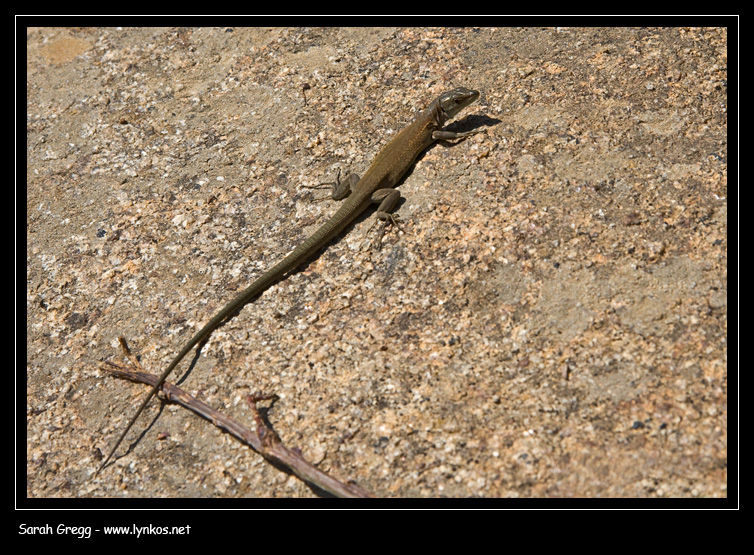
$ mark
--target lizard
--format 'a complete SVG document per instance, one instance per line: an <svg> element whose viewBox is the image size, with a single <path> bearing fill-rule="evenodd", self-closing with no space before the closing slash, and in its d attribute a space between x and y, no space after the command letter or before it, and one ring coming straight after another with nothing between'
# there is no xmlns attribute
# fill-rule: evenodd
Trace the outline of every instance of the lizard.
<svg viewBox="0 0 754 555"><path fill-rule="evenodd" d="M379 220L397 225L396 216L391 212L400 199L400 194L395 188L422 152L437 141L462 139L484 131L453 132L442 129L445 123L479 98L479 91L459 87L442 94L380 150L362 178L352 173L342 182L338 178L331 195L334 200L345 200L341 207L311 235L279 262L270 268L239 293L218 312L186 343L159 377L98 469L97 473L108 463L140 415L174 369L193 348L207 339L213 331L235 315L249 302L280 281L286 278L337 236L372 204L379 204L375 216Z"/></svg>

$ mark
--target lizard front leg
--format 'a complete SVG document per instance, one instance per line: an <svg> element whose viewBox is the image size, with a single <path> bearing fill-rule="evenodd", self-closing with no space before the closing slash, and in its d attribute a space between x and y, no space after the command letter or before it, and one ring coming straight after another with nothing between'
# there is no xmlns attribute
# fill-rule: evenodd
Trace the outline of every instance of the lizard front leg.
<svg viewBox="0 0 754 555"><path fill-rule="evenodd" d="M464 139L472 135L485 132L487 130L478 130L466 132L460 132L462 133L448 131L440 129L440 130L433 131L432 136L433 139L439 141L446 141L451 140Z"/></svg>

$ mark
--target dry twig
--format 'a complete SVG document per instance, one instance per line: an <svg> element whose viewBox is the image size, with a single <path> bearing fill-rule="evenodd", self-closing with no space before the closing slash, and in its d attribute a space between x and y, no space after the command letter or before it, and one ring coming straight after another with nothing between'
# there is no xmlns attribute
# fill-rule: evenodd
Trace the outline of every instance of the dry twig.
<svg viewBox="0 0 754 555"><path fill-rule="evenodd" d="M207 419L218 427L226 431L247 444L258 453L273 463L287 468L302 480L337 497L356 498L369 498L373 495L354 484L345 484L330 476L306 461L299 450L287 448L276 432L269 427L260 415L255 403L262 400L276 399L277 396L248 395L247 400L252 408L257 430L251 430L199 400L193 397L178 387L166 382L160 388L168 401L177 403ZM118 338L125 355L138 370L133 370L109 361L102 365L101 369L115 376L154 386L159 377L145 372L137 358L131 352L123 337Z"/></svg>

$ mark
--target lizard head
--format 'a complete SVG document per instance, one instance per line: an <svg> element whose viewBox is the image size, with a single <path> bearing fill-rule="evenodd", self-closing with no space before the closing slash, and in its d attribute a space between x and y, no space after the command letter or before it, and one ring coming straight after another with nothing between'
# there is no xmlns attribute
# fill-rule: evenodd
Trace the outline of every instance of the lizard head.
<svg viewBox="0 0 754 555"><path fill-rule="evenodd" d="M479 91L460 87L442 94L436 101L445 121L453 117L466 107L476 101L480 95Z"/></svg>

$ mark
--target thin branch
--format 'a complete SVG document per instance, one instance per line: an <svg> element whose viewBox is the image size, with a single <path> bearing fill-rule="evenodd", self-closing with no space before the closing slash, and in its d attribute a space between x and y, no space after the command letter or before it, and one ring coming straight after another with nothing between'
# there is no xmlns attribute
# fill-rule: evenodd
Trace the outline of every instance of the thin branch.
<svg viewBox="0 0 754 555"><path fill-rule="evenodd" d="M203 417L247 444L258 453L275 464L282 465L303 480L337 497L354 498L370 498L375 496L352 483L344 484L320 470L305 460L299 450L287 448L276 432L265 423L256 406L256 402L263 400L276 399L278 396L248 396L247 400L252 408L257 430L251 430L192 396L176 386L166 382L160 388L168 401L177 403ZM123 337L118 337L125 355L138 370L133 370L108 361L99 368L115 376L154 386L159 377L145 372L138 360L131 352Z"/></svg>

